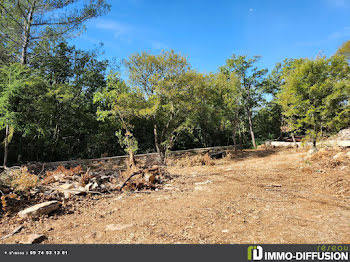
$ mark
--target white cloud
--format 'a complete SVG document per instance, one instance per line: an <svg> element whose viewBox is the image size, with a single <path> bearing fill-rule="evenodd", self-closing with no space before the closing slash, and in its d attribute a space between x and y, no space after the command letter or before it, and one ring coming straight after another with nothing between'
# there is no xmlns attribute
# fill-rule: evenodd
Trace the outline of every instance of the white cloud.
<svg viewBox="0 0 350 262"><path fill-rule="evenodd" d="M128 35L131 33L132 29L133 28L129 25L121 23L115 21L105 20L101 20L96 23L96 28L104 30L107 30L112 31L115 38L118 38L122 36Z"/></svg>
<svg viewBox="0 0 350 262"><path fill-rule="evenodd" d="M249 12L252 12L256 10L252 8L251 8L250 7Z"/></svg>
<svg viewBox="0 0 350 262"><path fill-rule="evenodd" d="M154 34L149 29L145 28L140 28L136 26L116 21L112 20L100 19L93 25L98 29L103 30L109 32L111 36L125 43L129 44L141 41L149 45L151 49L157 50L161 50L170 48L166 44L161 41L155 40L150 37Z"/></svg>
<svg viewBox="0 0 350 262"><path fill-rule="evenodd" d="M152 48L152 49L159 50L168 49L168 46L165 44L159 41L150 41Z"/></svg>
<svg viewBox="0 0 350 262"><path fill-rule="evenodd" d="M327 0L328 4L333 5L331 6L342 8L346 8L350 7L350 0Z"/></svg>
<svg viewBox="0 0 350 262"><path fill-rule="evenodd" d="M338 31L333 32L329 34L323 39L321 39L313 41L297 42L296 45L299 46L322 46L332 41L340 39L344 39L343 38L347 40L350 36L350 26L348 26Z"/></svg>
<svg viewBox="0 0 350 262"><path fill-rule="evenodd" d="M328 37L330 39L337 39L341 38L350 37L350 27L345 27L340 31L339 31L331 33Z"/></svg>

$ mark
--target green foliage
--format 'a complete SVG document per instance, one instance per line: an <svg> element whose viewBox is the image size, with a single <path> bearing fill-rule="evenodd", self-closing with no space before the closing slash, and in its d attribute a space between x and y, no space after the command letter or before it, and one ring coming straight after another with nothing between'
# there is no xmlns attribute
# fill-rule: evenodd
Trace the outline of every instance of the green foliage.
<svg viewBox="0 0 350 262"><path fill-rule="evenodd" d="M131 132L133 128L132 119L138 116L144 102L141 93L136 90L131 90L119 77L117 73L111 73L108 76L107 83L107 87L101 91L95 93L94 98L94 102L99 104L97 115L99 120L104 120L107 118L114 118L120 121L121 127L125 132L123 136L122 130L116 131L116 136L118 137L120 145L125 148L126 153L135 153L138 149L138 142Z"/></svg>
<svg viewBox="0 0 350 262"><path fill-rule="evenodd" d="M292 67L284 72L284 82L279 97L279 103L283 109L283 113L292 131L305 131L309 137L315 142L319 136L327 134L333 133L349 125L350 121L350 107L349 103L350 95L350 86L349 82L350 72L350 67L343 56L334 56L330 58L320 57L314 60L305 59L301 60L295 60Z"/></svg>
<svg viewBox="0 0 350 262"><path fill-rule="evenodd" d="M137 113L151 120L154 126L154 134L155 146L163 161L165 158L165 154L173 145L177 134L182 128L183 123L189 108L189 99L192 87L189 83L193 76L186 58L172 51L164 52L159 55L152 55L145 52L133 55L124 63L129 71L129 78L131 83L137 91L142 94L144 102L143 106Z"/></svg>
<svg viewBox="0 0 350 262"><path fill-rule="evenodd" d="M138 142L133 135L133 134L129 132L125 132L125 134L122 134L122 130L118 130L120 131L116 131L116 135L118 138L120 144L124 149L125 147L125 152L129 154L133 153L134 154L137 152L138 148Z"/></svg>
<svg viewBox="0 0 350 262"><path fill-rule="evenodd" d="M82 3L76 0L65 1L61 0L4 0L0 2L0 27L1 37L4 41L9 54L15 54L12 61L19 61L23 64L27 64L34 56L45 56L49 51L48 42L61 39L64 37L72 37L80 33L84 28L83 23L92 18L97 17L109 11L110 7L105 0L95 0L85 1ZM35 53L30 51L36 49Z"/></svg>
<svg viewBox="0 0 350 262"><path fill-rule="evenodd" d="M344 42L341 47L339 47L338 51L337 49L336 55L341 55L345 56L349 61L350 59L350 40L349 40L345 42Z"/></svg>
<svg viewBox="0 0 350 262"><path fill-rule="evenodd" d="M240 82L239 89L240 99L245 112L246 112L246 117L248 124L253 147L256 148L255 136L253 128L253 121L252 121L254 109L257 107L262 99L262 87L264 80L264 76L267 72L267 69L258 69L255 65L259 60L261 56L253 56L253 58L247 58L247 56L240 56L232 55L232 57L226 60L226 66L220 67L220 71L228 77L232 71L238 78Z"/></svg>

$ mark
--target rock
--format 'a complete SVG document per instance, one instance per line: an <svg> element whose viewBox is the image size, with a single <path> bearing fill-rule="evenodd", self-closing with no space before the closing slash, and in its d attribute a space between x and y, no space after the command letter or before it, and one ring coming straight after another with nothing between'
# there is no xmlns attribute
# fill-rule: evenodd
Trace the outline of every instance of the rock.
<svg viewBox="0 0 350 262"><path fill-rule="evenodd" d="M198 182L194 184L196 185L203 185L208 184L213 182L209 180L207 180L203 182Z"/></svg>
<svg viewBox="0 0 350 262"><path fill-rule="evenodd" d="M125 229L133 226L133 224L108 224L110 225L106 225L106 231L118 231L123 230Z"/></svg>
<svg viewBox="0 0 350 262"><path fill-rule="evenodd" d="M31 234L28 236L28 240L25 242L21 242L21 244L32 244L39 243L46 239L46 236L42 234Z"/></svg>
<svg viewBox="0 0 350 262"><path fill-rule="evenodd" d="M87 191L90 191L91 187L92 189L93 183L89 182L91 183L89 183L83 188Z"/></svg>
<svg viewBox="0 0 350 262"><path fill-rule="evenodd" d="M201 186L195 186L194 190L195 188L195 191L202 191L205 189Z"/></svg>
<svg viewBox="0 0 350 262"><path fill-rule="evenodd" d="M333 157L334 160L337 160L341 158L345 157L345 153L344 152L340 152L335 155Z"/></svg>
<svg viewBox="0 0 350 262"><path fill-rule="evenodd" d="M67 184L60 185L59 188L63 190L66 190L74 188L74 185L73 184L65 183Z"/></svg>
<svg viewBox="0 0 350 262"><path fill-rule="evenodd" d="M25 209L19 212L18 214L21 218L30 217L35 217L40 216L44 214L48 214L53 211L58 209L60 204L59 203L58 201L50 201L42 203L41 203Z"/></svg>
<svg viewBox="0 0 350 262"><path fill-rule="evenodd" d="M314 147L312 148L308 151L307 155L310 156L319 151L318 150L318 149Z"/></svg>
<svg viewBox="0 0 350 262"><path fill-rule="evenodd" d="M220 159L226 156L226 152L224 151L220 151L222 152L209 153L210 158L213 159Z"/></svg>
<svg viewBox="0 0 350 262"><path fill-rule="evenodd" d="M63 194L64 192L64 198L67 199L71 198L72 194L72 193L68 191L64 191Z"/></svg>
<svg viewBox="0 0 350 262"><path fill-rule="evenodd" d="M97 182L94 182L92 186L91 185L91 190L96 190L99 186Z"/></svg>
<svg viewBox="0 0 350 262"><path fill-rule="evenodd" d="M350 128L346 128L348 129L344 129L338 132L338 136L337 134L338 139L345 140L350 140Z"/></svg>
<svg viewBox="0 0 350 262"><path fill-rule="evenodd" d="M228 233L230 231L227 229L223 230L222 229L222 233Z"/></svg>
<svg viewBox="0 0 350 262"><path fill-rule="evenodd" d="M346 153L345 156L348 158L350 158L350 151Z"/></svg>

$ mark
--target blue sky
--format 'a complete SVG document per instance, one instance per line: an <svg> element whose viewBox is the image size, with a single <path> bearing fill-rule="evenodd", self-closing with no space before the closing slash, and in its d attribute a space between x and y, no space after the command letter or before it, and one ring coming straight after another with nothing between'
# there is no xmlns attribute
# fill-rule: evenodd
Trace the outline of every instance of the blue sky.
<svg viewBox="0 0 350 262"><path fill-rule="evenodd" d="M127 58L130 54L146 50L156 54L163 49L172 49L188 57L193 68L204 73L215 72L233 53L252 56L257 54L262 56L260 66L272 69L276 63L284 60L284 58L314 57L321 52L328 56L333 54L342 43L350 39L350 0L233 0L229 1L223 0L176 0L172 1L150 0L109 0L112 6L111 12L104 16L90 21L86 24L87 30L78 38L70 41L78 47L84 49L91 49L101 42L105 43L103 49L104 53L103 58Z"/></svg>

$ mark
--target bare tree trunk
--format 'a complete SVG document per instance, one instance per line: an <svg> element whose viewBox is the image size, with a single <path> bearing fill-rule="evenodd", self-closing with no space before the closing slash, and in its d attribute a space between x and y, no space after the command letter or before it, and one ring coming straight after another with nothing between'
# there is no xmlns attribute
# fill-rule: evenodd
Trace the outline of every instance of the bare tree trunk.
<svg viewBox="0 0 350 262"><path fill-rule="evenodd" d="M236 136L237 128L237 124L234 120L232 124L233 125L232 134L233 143L234 147L234 150L237 150L237 145Z"/></svg>
<svg viewBox="0 0 350 262"><path fill-rule="evenodd" d="M250 110L247 110L248 118L250 132L253 146L253 148L257 148L256 147L255 137L253 129L252 116Z"/></svg>
<svg viewBox="0 0 350 262"><path fill-rule="evenodd" d="M34 1L29 11L28 15L28 19L27 19L23 34L23 41L22 45L21 58L20 60L21 64L27 64L27 58L29 42L30 38L30 34L31 26L33 19L33 15L35 3L35 1Z"/></svg>
<svg viewBox="0 0 350 262"><path fill-rule="evenodd" d="M158 153L162 164L164 164L165 160L165 157L163 148L160 144L158 138L158 128L156 122L154 125L154 135L155 145L157 152Z"/></svg>
<svg viewBox="0 0 350 262"><path fill-rule="evenodd" d="M132 152L129 152L129 165L131 168L136 166L136 162L134 152L130 151Z"/></svg>
<svg viewBox="0 0 350 262"><path fill-rule="evenodd" d="M295 137L293 132L292 131L291 135L294 145L296 145L296 142Z"/></svg>
<svg viewBox="0 0 350 262"><path fill-rule="evenodd" d="M5 134L4 149L4 159L3 166L6 167L8 155L8 145L9 129L9 125L6 125Z"/></svg>
<svg viewBox="0 0 350 262"><path fill-rule="evenodd" d="M240 125L238 128L238 134L239 144L239 148L242 149L242 133Z"/></svg>

